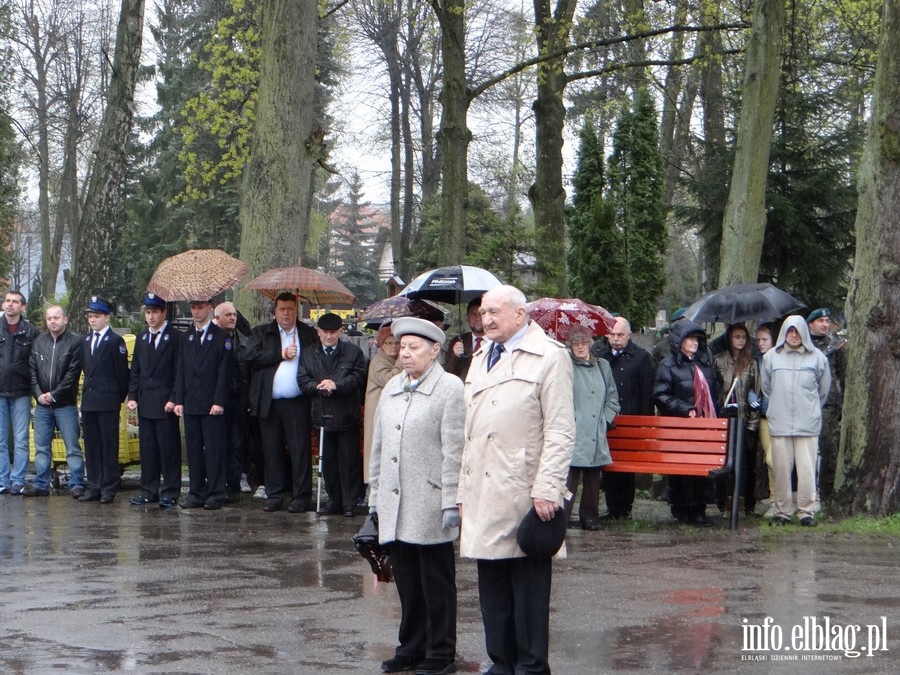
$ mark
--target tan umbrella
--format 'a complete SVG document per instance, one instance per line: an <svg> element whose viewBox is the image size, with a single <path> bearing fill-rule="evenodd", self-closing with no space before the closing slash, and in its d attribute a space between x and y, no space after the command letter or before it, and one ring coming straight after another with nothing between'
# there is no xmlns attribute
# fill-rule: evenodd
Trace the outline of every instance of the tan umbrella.
<svg viewBox="0 0 900 675"><path fill-rule="evenodd" d="M208 300L239 283L250 271L249 266L221 250L215 249L192 249L165 259L158 265L147 287L148 291L155 293L169 302L177 301Z"/></svg>
<svg viewBox="0 0 900 675"><path fill-rule="evenodd" d="M246 287L259 292L270 299L274 299L282 291L291 292L311 305L352 305L356 296L342 283L334 277L310 268L294 266L283 268L277 268L266 271L249 282Z"/></svg>

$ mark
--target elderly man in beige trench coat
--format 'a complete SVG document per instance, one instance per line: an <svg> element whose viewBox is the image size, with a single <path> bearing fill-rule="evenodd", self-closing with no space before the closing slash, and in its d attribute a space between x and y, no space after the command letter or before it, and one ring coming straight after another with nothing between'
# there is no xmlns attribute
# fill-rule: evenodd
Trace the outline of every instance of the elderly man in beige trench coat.
<svg viewBox="0 0 900 675"><path fill-rule="evenodd" d="M538 325L528 320L525 296L515 287L501 286L483 295L481 309L486 337L491 341L475 353L466 380L466 443L464 447L458 493L462 519L460 555L477 559L479 592L487 652L493 663L490 673L549 672L549 605L551 581L551 560L527 557L516 543L517 526L533 505L540 519L565 518L562 507L566 492L566 479L574 442L574 415L571 361L563 345L548 337Z"/></svg>

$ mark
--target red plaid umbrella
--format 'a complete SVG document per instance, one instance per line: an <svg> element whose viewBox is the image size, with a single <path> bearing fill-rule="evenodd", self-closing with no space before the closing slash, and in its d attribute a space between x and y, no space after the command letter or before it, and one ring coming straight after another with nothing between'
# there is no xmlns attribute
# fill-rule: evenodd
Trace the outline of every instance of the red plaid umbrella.
<svg viewBox="0 0 900 675"><path fill-rule="evenodd" d="M599 306L586 303L578 299L565 299L543 298L529 303L526 307L532 320L536 321L551 337L562 342L566 341L572 328L582 325L591 331L592 336L596 337L607 334L613 327L616 319L605 309Z"/></svg>
<svg viewBox="0 0 900 675"><path fill-rule="evenodd" d="M312 305L352 305L356 296L343 284L334 277L316 270L299 266L270 269L261 274L248 283L246 287L259 292L270 299L274 299L280 292L287 291L292 293Z"/></svg>

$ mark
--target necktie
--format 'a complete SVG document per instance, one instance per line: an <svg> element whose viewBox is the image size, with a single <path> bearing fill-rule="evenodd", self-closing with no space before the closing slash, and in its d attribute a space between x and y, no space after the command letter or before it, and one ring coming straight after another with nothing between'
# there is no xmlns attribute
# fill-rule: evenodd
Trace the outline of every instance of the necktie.
<svg viewBox="0 0 900 675"><path fill-rule="evenodd" d="M504 351L503 345L499 343L495 343L492 349L489 357L488 366L488 371L490 371L499 360L502 352Z"/></svg>
<svg viewBox="0 0 900 675"><path fill-rule="evenodd" d="M197 349L199 349L202 345L203 338L204 332L201 328L196 331L197 339Z"/></svg>
<svg viewBox="0 0 900 675"><path fill-rule="evenodd" d="M334 347L326 347L325 350L327 356L332 356L334 351Z"/></svg>
<svg viewBox="0 0 900 675"><path fill-rule="evenodd" d="M476 336L474 339L473 353L478 351L480 348L482 341L482 337Z"/></svg>
<svg viewBox="0 0 900 675"><path fill-rule="evenodd" d="M95 353L99 343L100 333L95 331L91 350L92 355Z"/></svg>
<svg viewBox="0 0 900 675"><path fill-rule="evenodd" d="M157 346L157 340L159 336L159 332L152 332L151 335L151 347L156 348Z"/></svg>

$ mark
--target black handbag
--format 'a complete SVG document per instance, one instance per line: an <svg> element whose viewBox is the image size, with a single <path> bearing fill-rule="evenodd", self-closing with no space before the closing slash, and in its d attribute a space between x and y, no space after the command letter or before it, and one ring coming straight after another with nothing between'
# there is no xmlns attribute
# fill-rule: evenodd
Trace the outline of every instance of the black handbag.
<svg viewBox="0 0 900 675"><path fill-rule="evenodd" d="M379 543L378 536L378 522L376 513L369 513L365 519L358 533L352 537L352 541L360 554L369 564L379 581L388 582L393 582L393 574L388 549Z"/></svg>

